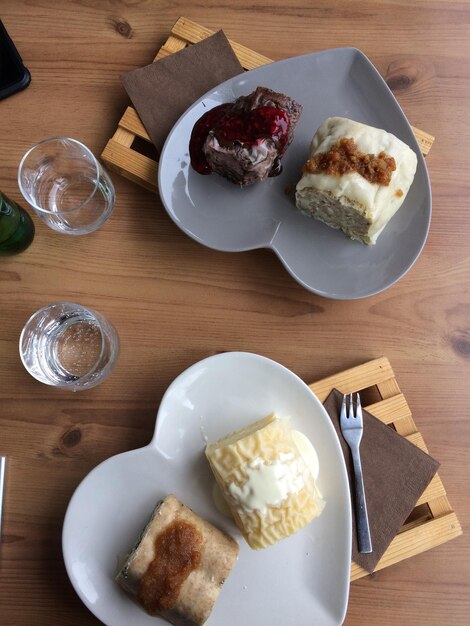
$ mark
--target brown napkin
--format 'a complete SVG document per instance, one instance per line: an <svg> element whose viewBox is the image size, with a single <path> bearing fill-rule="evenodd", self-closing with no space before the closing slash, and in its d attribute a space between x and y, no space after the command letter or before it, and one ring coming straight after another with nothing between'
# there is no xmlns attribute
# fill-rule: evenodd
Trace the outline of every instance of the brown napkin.
<svg viewBox="0 0 470 626"><path fill-rule="evenodd" d="M192 103L205 93L222 82L243 72L243 68L240 64L223 32L219 31L201 42L170 55L147 66L132 71L122 77L123 84L156 148L160 152L166 138L176 121Z"/></svg>
<svg viewBox="0 0 470 626"><path fill-rule="evenodd" d="M429 483L439 467L439 463L400 435L392 428L370 414L363 410L364 431L360 449L373 552L369 554L358 553L356 534L354 496L352 500L352 560L371 573L395 536L412 511L417 501ZM335 389L330 394L324 404L336 430L342 447L351 486L354 494L352 461L349 448L341 434L339 417L343 395Z"/></svg>

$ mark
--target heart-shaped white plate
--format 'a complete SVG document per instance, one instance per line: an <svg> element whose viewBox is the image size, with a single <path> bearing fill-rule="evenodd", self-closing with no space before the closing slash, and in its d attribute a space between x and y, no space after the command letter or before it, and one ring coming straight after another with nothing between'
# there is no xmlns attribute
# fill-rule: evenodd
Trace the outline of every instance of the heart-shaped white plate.
<svg viewBox="0 0 470 626"><path fill-rule="evenodd" d="M347 477L340 445L328 415L320 402L304 382L281 364L255 354L234 352L212 356L192 366L175 379L164 395L158 413L155 434L149 446L112 457L98 466L82 481L70 501L63 527L63 553L68 575L79 596L90 610L108 626L148 626L167 623L148 615L121 590L114 580L118 557L133 546L158 500L172 492L197 513L235 537L240 545L240 557L224 586L207 625L241 626L245 625L268 626L294 624L298 626L338 626L344 621L348 597L351 548L351 511ZM318 454L320 470L318 485L327 503L322 515L296 534L265 550L254 551L249 548L232 520L219 513L212 500L213 477L204 455L206 437L211 442L273 412L291 418L292 427L303 432L312 442Z"/></svg>

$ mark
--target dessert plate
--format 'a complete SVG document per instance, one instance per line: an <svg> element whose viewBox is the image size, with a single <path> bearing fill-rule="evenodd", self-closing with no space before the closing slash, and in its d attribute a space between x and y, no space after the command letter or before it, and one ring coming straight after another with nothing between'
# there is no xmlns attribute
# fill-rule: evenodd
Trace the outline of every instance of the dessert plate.
<svg viewBox="0 0 470 626"><path fill-rule="evenodd" d="M167 623L146 614L114 581L119 555L132 548L158 500L172 492L197 513L233 536L240 544L239 557L221 592L207 626L223 624L227 626L290 624L298 626L339 626L344 620L348 599L351 549L351 511L347 477L340 445L328 415L315 395L295 374L276 362L256 354L235 352L212 356L194 365L177 377L165 393L158 412L155 433L149 446L112 457L95 468L80 484L69 503L63 527L63 553L68 575L79 596L90 610L107 626L148 626ZM219 512L212 501L213 478L204 454L206 444L269 414L274 411L281 416L291 415L293 427L303 432L315 446L319 459L318 486L327 504L321 516L297 533L264 550L256 551L249 548L232 520Z"/></svg>
<svg viewBox="0 0 470 626"><path fill-rule="evenodd" d="M185 112L169 134L160 158L158 180L161 199L171 218L188 235L204 245L222 251L232 252L271 247L294 278L308 290L328 298L349 300L373 295L391 286L410 269L418 257L426 241L431 217L431 191L425 163L409 123L394 96L376 69L363 53L353 48L340 48L291 58L260 67L228 80L201 98ZM414 182L402 206L389 223L374 247L347 239L344 234L296 211L293 194L285 191L295 187L308 156L311 139L322 120L332 116L345 117L389 131L409 145L417 153L418 165ZM280 176L242 189L217 175L202 176L191 169L188 149L190 134L195 123L206 111L223 102L230 102L253 91L259 85L287 94L303 105L303 111L296 128L294 139L283 158L283 171Z"/></svg>

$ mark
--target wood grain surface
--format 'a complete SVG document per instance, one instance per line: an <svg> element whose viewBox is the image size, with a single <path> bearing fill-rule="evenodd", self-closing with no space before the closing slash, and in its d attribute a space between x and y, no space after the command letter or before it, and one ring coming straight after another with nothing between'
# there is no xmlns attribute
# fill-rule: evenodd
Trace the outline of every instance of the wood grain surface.
<svg viewBox="0 0 470 626"><path fill-rule="evenodd" d="M24 254L0 260L0 453L9 457L2 543L0 547L0 624L9 626L90 626L100 623L79 600L67 578L61 554L61 529L67 504L76 486L93 467L111 455L148 444L153 431L157 407L168 384L185 368L201 358L221 351L246 350L261 353L284 364L309 383L381 355L388 357L431 454L441 462L440 476L464 530L463 537L352 583L346 626L463 625L470 614L470 512L469 491L470 237L469 190L470 2L345 0L336 2L295 0L201 2L1 0L1 16L33 77L29 89L0 103L0 189L20 202L16 178L18 163L26 149L40 139L64 134L78 138L99 155L129 102L119 80L120 74L150 62L179 16L185 16L214 30L222 27L230 38L272 59L340 46L357 46L372 60L393 90L411 123L437 137L427 161L433 189L433 219L428 242L414 268L398 283L378 296L350 303L331 301L310 294L292 280L274 255L265 250L227 255L198 245L177 229L153 194L114 174L118 202L111 220L96 234L74 238L55 233L35 218L36 240ZM27 318L38 308L65 298L99 309L116 324L123 345L118 365L109 379L88 392L73 394L44 386L27 375L18 356L18 337Z"/></svg>

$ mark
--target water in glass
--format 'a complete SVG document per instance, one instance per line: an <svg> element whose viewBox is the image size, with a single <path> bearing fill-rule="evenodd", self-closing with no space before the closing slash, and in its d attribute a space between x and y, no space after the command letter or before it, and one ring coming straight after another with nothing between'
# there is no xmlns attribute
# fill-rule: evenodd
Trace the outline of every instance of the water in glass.
<svg viewBox="0 0 470 626"><path fill-rule="evenodd" d="M20 341L20 352L24 365L33 376L44 383L56 386L66 387L76 390L92 387L100 382L111 370L116 359L119 345L117 334L113 326L100 314L72 303L57 303L39 311L30 318L23 331Z"/></svg>
<svg viewBox="0 0 470 626"><path fill-rule="evenodd" d="M113 209L115 198L114 187L108 175L94 156L82 143L69 138L49 139L36 145L24 156L19 169L19 186L25 198L33 207L40 218L53 229L67 234L78 235L92 232L101 226L109 217Z"/></svg>

